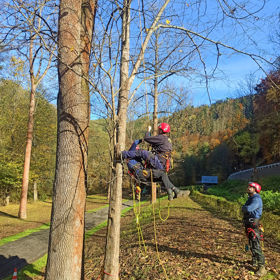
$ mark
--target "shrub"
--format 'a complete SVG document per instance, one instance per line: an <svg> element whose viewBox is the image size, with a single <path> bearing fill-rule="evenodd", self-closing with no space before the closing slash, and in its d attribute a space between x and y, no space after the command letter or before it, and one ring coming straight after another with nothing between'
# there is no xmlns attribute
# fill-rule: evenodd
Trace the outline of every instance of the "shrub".
<svg viewBox="0 0 280 280"><path fill-rule="evenodd" d="M21 185L21 168L19 164L11 162L0 162L0 195L1 203L3 204L5 200L6 197L11 195L13 191L14 193L18 187L19 189Z"/></svg>
<svg viewBox="0 0 280 280"><path fill-rule="evenodd" d="M280 176L268 176L270 177L266 177L262 178L258 181L262 187L262 189L266 191L270 190L274 192L280 192Z"/></svg>
<svg viewBox="0 0 280 280"><path fill-rule="evenodd" d="M271 191L263 191L265 192L261 192L261 196L263 201L264 206L264 210L271 211L276 211L276 212L280 210L280 193Z"/></svg>

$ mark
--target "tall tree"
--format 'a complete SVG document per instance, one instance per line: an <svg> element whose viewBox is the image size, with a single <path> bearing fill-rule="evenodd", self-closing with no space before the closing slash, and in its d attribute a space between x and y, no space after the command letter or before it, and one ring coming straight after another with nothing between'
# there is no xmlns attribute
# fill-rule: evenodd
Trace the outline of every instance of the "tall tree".
<svg viewBox="0 0 280 280"><path fill-rule="evenodd" d="M36 91L39 84L41 83L51 66L53 54L53 39L49 40L48 38L52 37L52 32L49 28L48 20L50 20L50 14L46 15L47 3L51 1L28 1L14 0L6 2L1 8L5 10L5 17L2 23L4 35L4 50L16 50L17 54L25 60L26 60L28 64L30 87L30 97L29 108L26 143L22 181L22 187L18 217L22 219L27 219L27 200L29 177L31 156L32 142L34 127L34 120L36 101ZM48 45L48 52L44 52L46 45Z"/></svg>
<svg viewBox="0 0 280 280"><path fill-rule="evenodd" d="M89 61L96 4L96 0L60 0L59 15L59 26L58 49L59 53L58 70L59 81L58 108L57 153L51 222L47 266L45 279L81 279L83 271L82 268L83 250L84 230L84 218L87 176L88 132L89 124L89 100L88 77Z"/></svg>
<svg viewBox="0 0 280 280"><path fill-rule="evenodd" d="M113 186L110 190L110 201L108 219L108 225L105 254L103 278L117 280L119 277L119 256L120 234L120 220L122 200L122 164L116 160L120 156L120 152L125 149L126 130L127 112L129 93L137 72L143 59L144 54L152 34L155 30L163 12L170 1L168 0L163 4L151 25L139 52L138 56L131 72L129 74L130 52L130 9L131 0L123 0L122 18L121 57L120 82L120 86L118 98L118 107L116 129L116 141L114 147L115 152L114 169L114 181Z"/></svg>

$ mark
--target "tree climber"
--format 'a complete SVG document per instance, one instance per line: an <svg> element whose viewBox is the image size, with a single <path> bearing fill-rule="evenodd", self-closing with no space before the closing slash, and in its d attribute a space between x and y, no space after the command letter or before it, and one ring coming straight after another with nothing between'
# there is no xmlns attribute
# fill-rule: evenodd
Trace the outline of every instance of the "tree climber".
<svg viewBox="0 0 280 280"><path fill-rule="evenodd" d="M265 260L261 246L261 242L263 239L263 232L262 227L259 222L262 214L263 204L262 199L260 195L261 187L258 183L254 182L249 182L247 191L248 195L248 199L242 207L242 211L244 215L243 222L245 227L245 231L247 235L249 241L249 245L252 255L252 265L258 267L257 274L259 276L264 276L266 273L265 264Z"/></svg>
<svg viewBox="0 0 280 280"><path fill-rule="evenodd" d="M127 165L129 170L130 175L134 176L140 185L146 185L150 187L151 187L151 179L155 182L159 182L163 184L163 186L166 190L168 195L168 200L171 200L180 196L183 195L183 192L176 188L171 182L167 174L164 170L151 169L147 169L144 165L146 164L142 162L140 162L140 157L138 161L134 159L128 161ZM177 195L173 196L173 191L177 189Z"/></svg>
<svg viewBox="0 0 280 280"><path fill-rule="evenodd" d="M152 175L153 179L162 181L165 188L168 194L168 198L169 200L173 199L173 190L175 199L183 193L171 183L166 172L168 172L170 165L170 160L171 156L172 146L171 142L167 135L170 131L170 126L166 123L161 123L159 126L159 134L156 136L150 136L150 127L144 138L145 141L152 145L152 152L140 149L136 149L137 144L141 143L143 140L138 140L133 143L129 151L123 151L121 154L122 159L129 159L129 165L131 161L139 162L135 165L139 167L140 162L144 168L138 168L134 169L138 172L137 177L141 176L144 180L150 179ZM131 148L135 146L135 149ZM150 173L152 169L152 174ZM144 161L144 165L142 164Z"/></svg>

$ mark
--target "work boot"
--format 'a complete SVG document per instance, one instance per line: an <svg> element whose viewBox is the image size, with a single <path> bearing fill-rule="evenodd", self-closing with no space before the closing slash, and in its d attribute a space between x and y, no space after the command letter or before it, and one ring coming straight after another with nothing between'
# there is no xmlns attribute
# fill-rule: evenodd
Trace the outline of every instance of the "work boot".
<svg viewBox="0 0 280 280"><path fill-rule="evenodd" d="M169 188L167 188L168 199L169 201L173 200L173 191Z"/></svg>
<svg viewBox="0 0 280 280"><path fill-rule="evenodd" d="M265 275L266 275L267 272L264 265L260 265L257 272L256 271L256 275L261 277Z"/></svg>
<svg viewBox="0 0 280 280"><path fill-rule="evenodd" d="M174 193L174 198L173 196L174 199L182 196L182 190L181 192L178 188L174 187L173 186L172 190Z"/></svg>

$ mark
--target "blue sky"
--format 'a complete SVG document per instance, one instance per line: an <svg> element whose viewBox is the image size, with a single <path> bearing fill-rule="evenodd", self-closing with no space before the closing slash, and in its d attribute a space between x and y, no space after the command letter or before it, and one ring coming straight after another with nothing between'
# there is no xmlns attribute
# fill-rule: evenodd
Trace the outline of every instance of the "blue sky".
<svg viewBox="0 0 280 280"><path fill-rule="evenodd" d="M224 42L228 45L232 46L237 49L260 55L271 61L273 61L280 52L275 52L276 46L272 43L271 36L275 34L276 31L280 32L279 21L275 21L279 12L280 2L279 0L266 1L266 7L259 13L258 12L259 19L254 22L255 26L251 30L245 28L250 26L246 24L242 35L242 30L235 27L236 37L230 34L233 34L230 25L225 25L223 31L225 34L229 34L228 38L224 37L217 31L210 34L210 38ZM232 51L224 49L221 49L222 54L218 69L215 74L217 78L209 81L209 90L212 102L229 97L237 97L239 93L237 92L240 84L245 81L250 74L254 74L257 81L266 75L252 59L245 55L237 54ZM192 82L190 86L191 96L194 105L197 106L204 104L210 105L209 99L205 87L205 83L198 83ZM206 63L208 71L214 66L216 61L215 50L212 49L209 53L209 57ZM263 62L261 64L265 71L269 72L271 70L271 66ZM251 36L251 41L246 39L247 33ZM251 1L257 3L258 0Z"/></svg>
<svg viewBox="0 0 280 280"><path fill-rule="evenodd" d="M258 80L265 75L259 68L253 60L248 57L244 56L238 56L234 59L228 59L220 64L219 68L224 72L216 75L220 77L209 81L209 91L212 104L219 100L227 98L234 98L238 96L238 90L240 87L240 83L244 83L250 73L251 74L255 75L257 80ZM193 101L193 105L197 106L205 104L209 105L210 102L207 93L205 89L205 83L198 83L194 84L191 90L191 100Z"/></svg>

